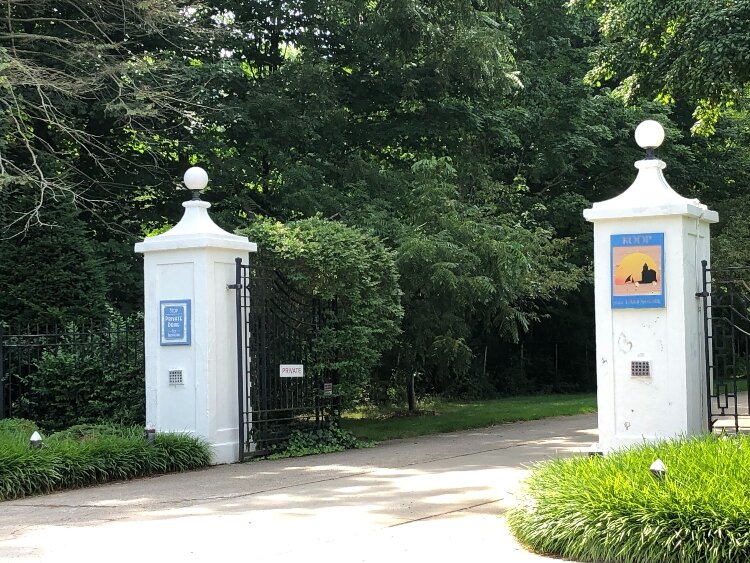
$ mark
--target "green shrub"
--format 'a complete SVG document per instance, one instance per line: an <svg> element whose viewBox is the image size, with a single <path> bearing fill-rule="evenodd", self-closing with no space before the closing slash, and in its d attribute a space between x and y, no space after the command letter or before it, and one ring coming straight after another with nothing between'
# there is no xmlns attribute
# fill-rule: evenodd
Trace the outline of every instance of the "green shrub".
<svg viewBox="0 0 750 563"><path fill-rule="evenodd" d="M276 450L262 459L278 459L335 452L372 446L374 442L362 441L358 440L351 432L342 429L333 422L321 428L310 430L294 430L283 444L277 446Z"/></svg>
<svg viewBox="0 0 750 563"><path fill-rule="evenodd" d="M53 434L44 440L44 447L40 449L29 449L28 437L23 433L24 439L10 440L14 433L0 431L0 501L31 495L154 474L188 470L203 467L211 462L211 454L208 445L198 438L177 434L158 434L153 444L149 444L144 438L142 428L111 425L86 425Z"/></svg>
<svg viewBox="0 0 750 563"><path fill-rule="evenodd" d="M258 257L264 264L279 268L297 289L325 300L336 299L338 303L335 327L326 326L318 333L314 346L316 369L329 369L340 374L340 381L336 389L345 406L359 401L364 395L372 373L382 354L392 346L400 330L400 322L403 312L401 305L397 270L393 255L377 237L339 222L314 217L284 224L269 219L257 220L241 232L257 243L259 248Z"/></svg>
<svg viewBox="0 0 750 563"><path fill-rule="evenodd" d="M509 523L513 532L520 541L537 551L582 561L625 563L648 562L712 563L750 561L750 497L747 492L750 481L750 436L720 437L708 435L703 437L641 446L602 457L589 457L550 461L537 466L527 481L527 496L524 503L509 514ZM655 479L648 468L658 458L666 464L667 474L663 480Z"/></svg>
<svg viewBox="0 0 750 563"><path fill-rule="evenodd" d="M23 417L35 420L41 428L51 432L77 424L92 424L107 422L129 425L142 425L145 420L145 379L142 355L137 351L142 344L140 340L133 342L133 336L126 333L126 322L115 311L108 311L108 325L100 332L88 334L72 323L66 325L66 334L58 344L45 350L35 366L23 380L24 394L19 398L16 410Z"/></svg>

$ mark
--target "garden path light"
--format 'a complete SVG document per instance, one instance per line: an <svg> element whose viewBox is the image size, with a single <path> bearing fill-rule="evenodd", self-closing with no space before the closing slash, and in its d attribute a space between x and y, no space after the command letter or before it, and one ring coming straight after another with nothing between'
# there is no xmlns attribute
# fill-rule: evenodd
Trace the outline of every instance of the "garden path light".
<svg viewBox="0 0 750 563"><path fill-rule="evenodd" d="M666 476L667 470L665 465L662 460L657 458L651 465L649 469L651 473L656 479L661 480Z"/></svg>
<svg viewBox="0 0 750 563"><path fill-rule="evenodd" d="M34 431L29 440L29 444L32 449L38 449L43 447L43 441L41 435L36 431Z"/></svg>

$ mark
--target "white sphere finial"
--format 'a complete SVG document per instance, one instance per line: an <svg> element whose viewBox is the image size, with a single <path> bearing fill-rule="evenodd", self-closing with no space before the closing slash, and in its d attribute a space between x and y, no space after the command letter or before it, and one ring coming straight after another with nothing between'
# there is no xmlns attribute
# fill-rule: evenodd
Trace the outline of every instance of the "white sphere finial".
<svg viewBox="0 0 750 563"><path fill-rule="evenodd" d="M195 166L188 169L184 174L183 181L187 188L192 191L197 191L199 192L205 188L208 182L208 177L207 173L202 167Z"/></svg>
<svg viewBox="0 0 750 563"><path fill-rule="evenodd" d="M663 143L665 135L664 129L660 123L654 120L645 120L638 125L635 131L635 140L640 147L646 149L654 149L658 147Z"/></svg>

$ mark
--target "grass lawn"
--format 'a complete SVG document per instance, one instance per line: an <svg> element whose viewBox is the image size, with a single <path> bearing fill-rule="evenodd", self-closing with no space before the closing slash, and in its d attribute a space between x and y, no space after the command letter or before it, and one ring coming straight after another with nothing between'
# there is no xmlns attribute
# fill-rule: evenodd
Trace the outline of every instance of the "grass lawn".
<svg viewBox="0 0 750 563"><path fill-rule="evenodd" d="M498 424L526 420L532 420L555 416L591 413L596 411L596 394L580 394L578 395L549 395L527 396L478 401L450 402L437 400L419 405L419 409L423 414L419 416L411 416L401 411L389 410L361 410L344 413L340 424L342 428L351 431L358 439L378 441L485 427Z"/></svg>

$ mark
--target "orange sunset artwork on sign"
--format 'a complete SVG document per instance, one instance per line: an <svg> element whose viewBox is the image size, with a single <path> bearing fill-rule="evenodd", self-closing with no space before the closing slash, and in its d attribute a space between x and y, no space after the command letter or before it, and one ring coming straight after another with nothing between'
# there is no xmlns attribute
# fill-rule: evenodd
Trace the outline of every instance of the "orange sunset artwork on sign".
<svg viewBox="0 0 750 563"><path fill-rule="evenodd" d="M663 276L664 246L662 233L647 233L645 234L612 235L611 247L612 263L612 308L644 308L664 306Z"/></svg>

